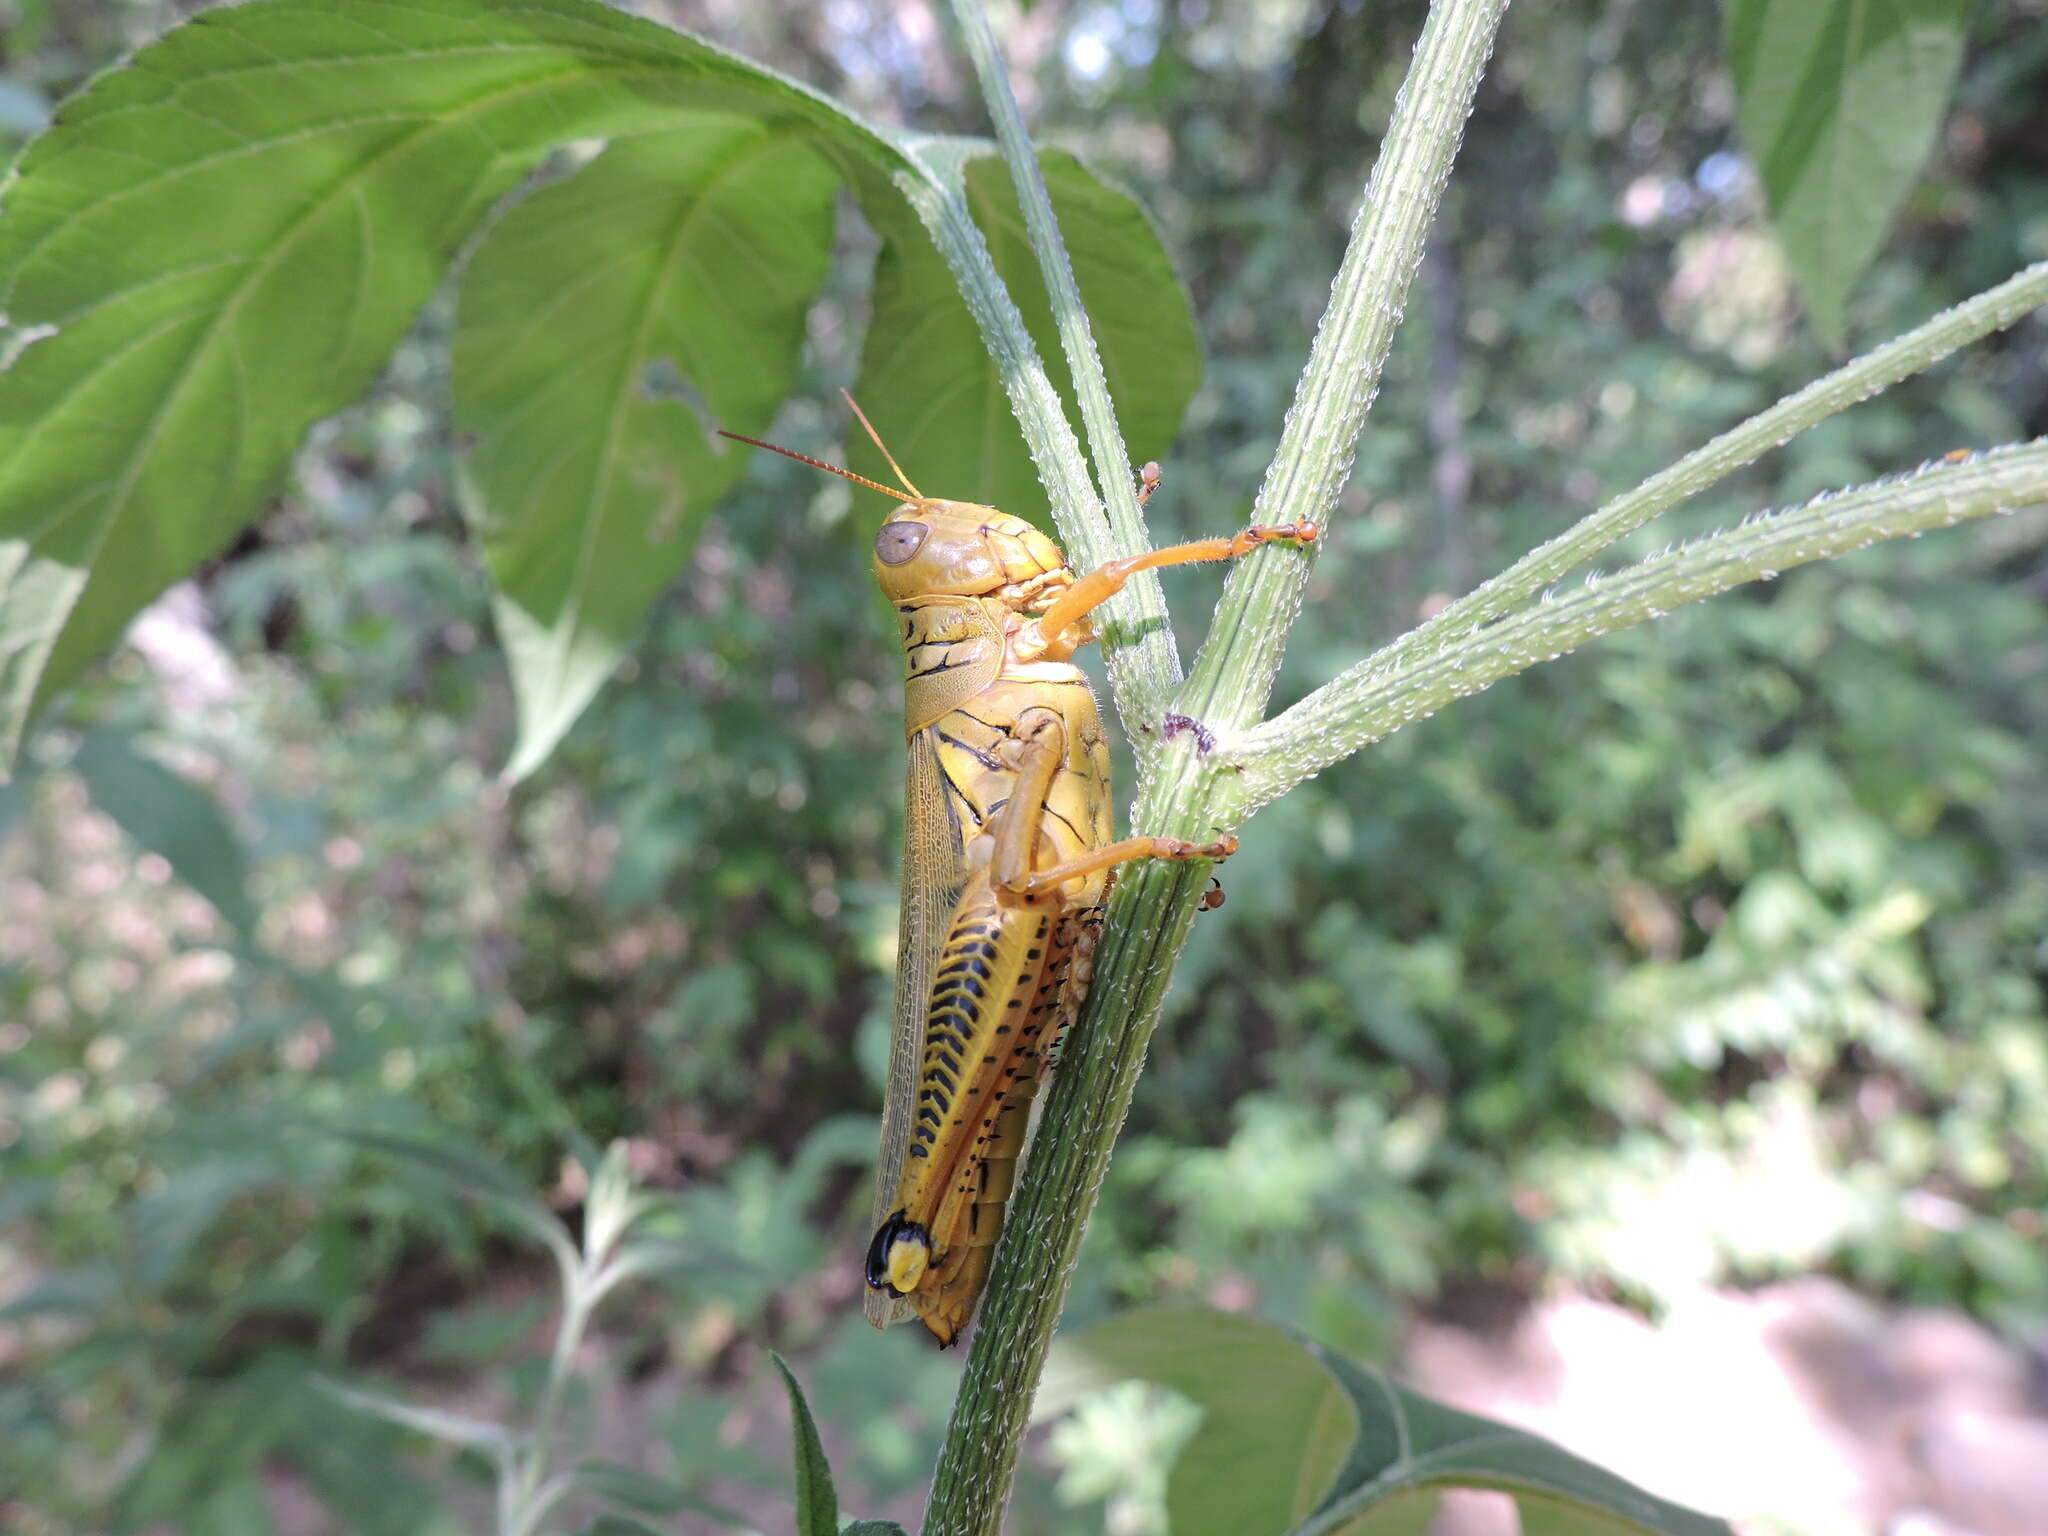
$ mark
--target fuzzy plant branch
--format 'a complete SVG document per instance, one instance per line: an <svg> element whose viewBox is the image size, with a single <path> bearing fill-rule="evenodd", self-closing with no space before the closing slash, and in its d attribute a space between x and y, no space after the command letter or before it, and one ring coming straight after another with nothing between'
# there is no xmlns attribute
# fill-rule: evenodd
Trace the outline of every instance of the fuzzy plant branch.
<svg viewBox="0 0 2048 1536"><path fill-rule="evenodd" d="M1282 428L1280 444L1255 502L1254 521L1273 524L1306 518L1326 526L1354 462L1356 447L1405 305L1405 301L1507 0L1440 0L1431 7L1363 199L1305 370ZM1261 717L1278 669L1285 637L1299 608L1311 565L1308 556L1277 547L1257 552L1232 572L1207 639L1174 708L1219 730L1245 726Z"/></svg>
<svg viewBox="0 0 2048 1536"><path fill-rule="evenodd" d="M1968 344L2014 324L2048 302L2048 262L2040 262L1846 364L1721 435L1586 518L1369 658L1366 667L1393 667L1442 648L1509 612L1613 543L1821 421L1926 369Z"/></svg>
<svg viewBox="0 0 2048 1536"><path fill-rule="evenodd" d="M987 243L966 202L964 180L965 148L952 140L934 139L911 145L909 152L924 174L899 173L894 179L948 265L1001 378L1035 465L1050 494L1054 517L1063 540L1072 551L1108 550L1108 527L1079 442L1022 317L997 270Z"/></svg>
<svg viewBox="0 0 2048 1536"><path fill-rule="evenodd" d="M1205 882L1199 867L1139 863L1120 875L1110 906L1088 1006L1066 1043L1018 1190L1011 1200L966 1369L937 1465L924 1536L996 1536L1007 1504L1018 1450L1085 1227L1131 1101L1147 1045ZM1332 306L1283 435L1282 459L1260 508L1265 521L1325 516L1350 468L1355 442L1505 0L1437 0L1428 17L1333 291ZM1235 575L1224 609L1235 616L1203 653L1263 658L1245 675L1233 663L1211 671L1211 687L1257 689L1256 697L1207 698L1232 719L1252 719L1270 686L1282 638L1299 605L1307 561L1298 553L1268 550ZM1215 823L1221 765L1205 763L1200 734L1160 730L1171 741L1157 752L1133 814L1134 826L1170 835L1205 839L1232 829ZM1148 723L1118 694L1119 708L1136 736Z"/></svg>
<svg viewBox="0 0 2048 1536"><path fill-rule="evenodd" d="M1802 564L1837 556L1874 544L2048 501L2048 438L1953 463L1941 462L1905 476L1820 497L1796 509L1767 514L1612 574L1594 576L1572 591L1541 601L1426 657L1362 662L1295 706L1244 735L1233 754L1248 809L1266 803L1323 768L1495 681L1682 606Z"/></svg>
<svg viewBox="0 0 2048 1536"><path fill-rule="evenodd" d="M953 0L953 9L1016 190L1068 364L1117 554L1128 555L1150 547L1127 449L1118 425L1104 370L1066 248L985 7L977 0ZM1134 676L1129 703L1119 694L1119 711L1127 723L1162 713L1169 691L1181 678L1157 576L1143 572L1134 588L1105 608L1101 628L1106 656L1136 647L1136 654L1120 664Z"/></svg>
<svg viewBox="0 0 2048 1536"><path fill-rule="evenodd" d="M1256 807L1339 757L1454 698L1604 633L1802 562L2048 497L2048 445L2036 444L1841 495L1746 525L1502 619L1549 582L1546 550L1467 600L1463 629L1390 667L1368 661L1267 725L1256 725L1307 580L1308 558L1290 550L1263 550L1233 571L1210 638L1173 703L1187 729L1156 712L1176 672L1157 586L1137 582L1108 627L1112 688L1147 770L1132 821L1145 831L1201 839L1232 830ZM1138 864L1114 889L1088 1008L1069 1038L999 1245L925 1514L925 1536L997 1536L1008 1501L1022 1435L1079 1247L1204 882L1198 867ZM1345 478L1506 0L1439 0L1431 7L1255 514L1258 521L1328 520ZM1091 335L994 39L975 0L955 3L1049 289L1097 461L1092 475L967 208L962 177L941 143L919 147L930 180L901 183L947 258L1001 370L1077 566L1141 549L1144 536ZM2029 271L1771 409L1573 531L1566 568L1785 438L2048 300L2048 273Z"/></svg>
<svg viewBox="0 0 2048 1536"><path fill-rule="evenodd" d="M946 140L931 140L911 147L926 176L899 175L895 181L943 255L997 367L1035 466L1050 494L1054 519L1067 552L1077 568L1087 569L1146 548L1141 525L1134 535L1106 517L1079 442L1021 316L1001 278L965 198L962 150ZM1147 718L1177 676L1162 589L1147 572L1114 600L1103 632L1110 688L1121 719Z"/></svg>
<svg viewBox="0 0 2048 1536"><path fill-rule="evenodd" d="M1119 878L1091 991L1091 1008L1065 1042L1023 1178L1012 1199L965 1371L942 1445L922 1536L999 1536L1013 1481L1019 1448L1085 1229L1142 1067L1144 1050L1206 882L1199 865L1134 864Z"/></svg>

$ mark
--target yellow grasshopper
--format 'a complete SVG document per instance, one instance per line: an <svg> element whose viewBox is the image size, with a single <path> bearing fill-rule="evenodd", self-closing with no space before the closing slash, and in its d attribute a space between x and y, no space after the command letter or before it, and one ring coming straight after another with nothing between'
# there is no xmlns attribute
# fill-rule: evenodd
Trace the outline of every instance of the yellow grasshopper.
<svg viewBox="0 0 2048 1536"><path fill-rule="evenodd" d="M801 454L731 432L721 434L813 465L904 502L876 534L873 569L898 613L905 653L908 768L896 1015L877 1184L874 1236L866 1257L867 1315L879 1328L916 1314L944 1348L967 1325L985 1282L1027 1131L1029 1107L1052 1049L1085 1000L1113 867L1138 858L1222 860L1237 848L1233 837L1202 845L1158 836L1114 840L1109 754L1092 689L1070 656L1096 637L1088 616L1139 570L1235 557L1265 542L1313 540L1313 524L1262 527L1124 558L1077 577L1056 544L1028 523L988 506L930 498L916 490L849 395L848 402L909 494ZM1140 499L1158 482L1148 473Z"/></svg>

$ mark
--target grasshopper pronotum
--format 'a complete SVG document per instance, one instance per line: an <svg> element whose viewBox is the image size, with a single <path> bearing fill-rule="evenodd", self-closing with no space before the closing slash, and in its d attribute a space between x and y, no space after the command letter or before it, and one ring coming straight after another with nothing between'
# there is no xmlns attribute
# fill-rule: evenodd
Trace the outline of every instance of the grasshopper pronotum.
<svg viewBox="0 0 2048 1536"><path fill-rule="evenodd" d="M1106 891L1115 865L1141 858L1224 859L1237 847L1233 837L1202 845L1158 836L1114 840L1109 755L1092 689L1070 656L1095 637L1088 615L1141 569L1232 558L1268 541L1312 541L1317 530L1305 521L1155 550L1076 576L1053 541L1021 519L981 505L926 497L913 486L849 396L847 400L906 489L903 493L835 466L732 432L723 435L803 461L902 501L875 537L875 575L899 614L906 659L906 722L909 750L896 1012L872 1240L866 1259L869 1319L882 1327L915 1313L944 1347L966 1327L984 1284L1025 1139L1029 1107L1051 1050L1086 998Z"/></svg>

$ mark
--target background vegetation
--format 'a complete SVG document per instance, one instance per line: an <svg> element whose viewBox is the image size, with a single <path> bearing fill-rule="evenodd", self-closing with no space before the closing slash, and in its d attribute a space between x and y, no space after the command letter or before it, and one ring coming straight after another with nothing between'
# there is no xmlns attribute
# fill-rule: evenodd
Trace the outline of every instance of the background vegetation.
<svg viewBox="0 0 2048 1536"><path fill-rule="evenodd" d="M575 1150L623 1137L639 1178L677 1191L701 1261L605 1312L570 1404L606 1449L783 1527L789 1458L763 1345L798 1359L842 1478L882 1505L925 1477L955 1364L863 1326L853 1303L894 940L898 658L865 568L869 507L787 463L753 466L621 675L530 782L500 785L515 729L482 579L454 506L443 306L432 308L374 396L308 442L295 489L45 720L0 816L0 1518L10 1530L457 1530L466 1512L433 1489L477 1472L304 1387L338 1373L493 1414L534 1385L548 1333L549 1261L431 1166L366 1145L367 1133L469 1148L576 1218L589 1186ZM1480 1279L1524 1294L1567 1281L1653 1309L1691 1287L1826 1270L1880 1295L1960 1306L2023 1339L2047 1329L2048 831L2044 525L2033 517L1867 553L1712 603L1471 700L1295 793L1257 818L1188 959L1083 1261L1071 1321L1139 1299L1201 1298L1297 1324L1339 1349L1384 1358L1405 1312ZM1601 500L1823 369L1738 147L1713 8L1535 0L1512 11L1360 458L1373 500L1320 569L1282 691L1297 693ZM1206 381L1172 450L1152 526L1162 541L1239 524L1276 433L1421 6L1040 1L1007 30L1040 135L1116 171L1156 213L1204 327ZM1979 5L1954 113L1886 255L1847 307L1849 345L1868 344L2048 253L2048 32L2029 0ZM1657 542L1961 448L2048 432L2048 328L2038 319L1823 427L1654 532ZM650 6L892 120L979 130L970 89L922 7ZM19 0L1 10L0 131L23 140L51 101L182 12L161 4ZM1091 1411L1123 1432L1053 1440L1066 1494L1019 1509L1024 1529L1099 1529L1105 1497L1141 1529L1160 1415L1128 1393ZM849 223L780 441L831 452L873 246ZM1191 617L1211 577L1173 586Z"/></svg>

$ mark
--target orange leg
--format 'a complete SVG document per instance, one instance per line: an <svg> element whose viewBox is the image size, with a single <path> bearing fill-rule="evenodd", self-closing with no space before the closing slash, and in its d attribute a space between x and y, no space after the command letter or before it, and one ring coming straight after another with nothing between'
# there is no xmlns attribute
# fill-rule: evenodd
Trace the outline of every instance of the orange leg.
<svg viewBox="0 0 2048 1536"><path fill-rule="evenodd" d="M1084 855L1035 872L1009 887L1026 898L1039 896L1072 879L1147 857L1170 860L1225 859L1238 849L1238 840L1231 835L1208 844L1197 844L1178 839L1159 837L1132 837L1108 844Z"/></svg>
<svg viewBox="0 0 2048 1536"><path fill-rule="evenodd" d="M1222 859L1237 851L1238 839L1228 836L1206 845L1162 837L1129 837L1040 870L1031 867L1039 842L1042 817L1048 795L1067 753L1064 722L1052 710L1028 709L1020 714L1004 754L1018 773L1010 795L994 819L990 874L993 885L1028 900L1047 895L1068 881L1139 859Z"/></svg>
<svg viewBox="0 0 2048 1536"><path fill-rule="evenodd" d="M1039 621L1048 659L1062 659L1072 651L1072 643L1062 645L1062 635L1123 587L1131 576L1143 570L1237 558L1261 544L1283 541L1311 543L1320 532L1314 524L1304 521L1278 526L1253 525L1230 537L1219 537L1156 549L1139 555L1109 562L1075 580L1046 611Z"/></svg>
<svg viewBox="0 0 2048 1536"><path fill-rule="evenodd" d="M992 818L993 845L990 861L990 878L995 887L1014 891L1029 878L1040 838L1044 808L1067 752L1067 733L1063 719L1051 709L1029 708L1018 714L1009 740L998 747L998 754L1016 770L1016 778L1005 802Z"/></svg>

